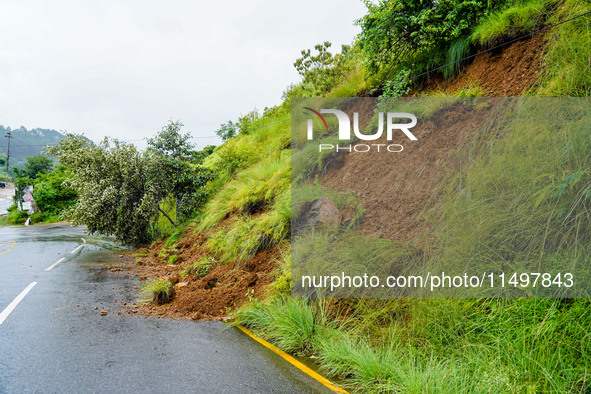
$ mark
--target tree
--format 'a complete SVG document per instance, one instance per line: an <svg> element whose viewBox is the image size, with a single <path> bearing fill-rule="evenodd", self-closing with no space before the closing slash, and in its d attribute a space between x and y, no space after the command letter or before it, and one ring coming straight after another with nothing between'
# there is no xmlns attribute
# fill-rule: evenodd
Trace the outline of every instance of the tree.
<svg viewBox="0 0 591 394"><path fill-rule="evenodd" d="M181 128L184 126L182 122L178 121L174 122L172 120L158 132L156 136L147 140L149 148L153 151L162 156L174 159L186 159L194 146L189 141L191 137L190 133L181 134Z"/></svg>
<svg viewBox="0 0 591 394"><path fill-rule="evenodd" d="M350 47L346 45L342 45L340 54L333 55L327 50L333 45L326 40L324 43L315 45L314 49L317 53L313 54L310 49L302 50L301 53L302 57L297 59L294 63L294 67L303 78L302 85L308 89L312 89L311 95L321 95L326 93L346 77L347 73L351 70L352 63L347 62L350 51Z"/></svg>
<svg viewBox="0 0 591 394"><path fill-rule="evenodd" d="M78 194L78 202L63 215L75 224L85 224L89 232L115 236L120 242L135 244L150 241L158 234L158 220L161 215L175 225L175 221L170 216L162 207L162 201L173 196L177 198L180 214L189 213L205 201L204 185L215 177L213 172L198 165L203 158L203 154L195 154L185 135L180 134L180 123L172 122L150 141L150 147L141 153L135 146L116 140L104 139L98 146L78 135L70 134L55 147L47 148L50 154L56 155L72 177L65 183Z"/></svg>
<svg viewBox="0 0 591 394"><path fill-rule="evenodd" d="M63 168L59 168L51 172L39 175L34 184L34 190L33 195L36 203L42 214L48 217L59 214L76 203L77 197L75 190L67 186L66 182L71 176L65 172Z"/></svg>
<svg viewBox="0 0 591 394"><path fill-rule="evenodd" d="M40 155L31 156L27 158L23 169L18 168L14 168L15 175L18 177L26 177L34 179L40 174L45 174L50 172L53 168L53 160L45 155L39 154Z"/></svg>
<svg viewBox="0 0 591 394"><path fill-rule="evenodd" d="M219 127L221 128L216 131L216 134L223 140L221 141L225 141L236 135L240 132L238 124L230 120L230 121L224 123Z"/></svg>
<svg viewBox="0 0 591 394"><path fill-rule="evenodd" d="M161 213L168 217L160 208L160 203L167 193L155 175L159 172L160 164L156 155L149 152L140 152L133 145L105 138L98 146L78 135L69 134L56 147L52 147L47 150L57 156L62 164L73 176L66 183L78 193L78 202L63 214L75 225L86 225L89 232L115 236L120 242L136 244L151 240L155 232L154 224Z"/></svg>
<svg viewBox="0 0 591 394"><path fill-rule="evenodd" d="M214 179L216 173L200 165L210 149L205 152L198 153L193 150L194 145L189 142L190 134L181 134L182 123L170 121L168 125L164 126L158 134L153 138L148 139L148 150L156 155L159 159L160 164L158 178L163 182L163 186L175 200L176 214L176 219L190 216L204 201L205 195L202 190L206 183Z"/></svg>

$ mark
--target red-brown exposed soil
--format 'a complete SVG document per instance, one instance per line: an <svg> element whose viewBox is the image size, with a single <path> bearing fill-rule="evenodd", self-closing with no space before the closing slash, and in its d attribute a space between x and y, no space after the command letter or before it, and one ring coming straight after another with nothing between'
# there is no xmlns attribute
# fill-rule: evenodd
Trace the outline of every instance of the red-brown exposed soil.
<svg viewBox="0 0 591 394"><path fill-rule="evenodd" d="M491 106L474 111L470 105L459 104L440 112L426 122L412 129L418 140L404 142L404 152L397 154L385 154L374 151L360 154L341 153L320 176L320 182L330 188L341 191L354 190L365 210L361 231L367 235L407 243L415 242L420 246L426 239L417 240L418 234L428 235L431 225L427 220L426 210L435 202L440 191L438 186L449 171L459 171L458 162L451 156L452 152L465 146L471 141L477 128L489 115L495 106L495 101L490 101ZM542 70L543 49L546 45L545 35L538 35L500 49L479 55L456 78L446 81L440 76L431 79L419 92L432 92L446 91L450 93L478 85L488 96L518 96L528 89L537 81ZM359 108L355 108L362 120L368 104L361 99ZM385 138L372 143L387 143Z"/></svg>
<svg viewBox="0 0 591 394"><path fill-rule="evenodd" d="M318 173L320 182L328 187L342 191L354 190L365 209L361 231L368 235L411 244L419 234L428 234L431 226L425 213L430 203L436 200L439 192L438 185L448 172L462 170L452 153L470 142L477 128L495 108L495 102L491 100L489 106L476 109L471 105L459 103L441 111L426 122L412 129L419 141L404 142L404 152L399 154L385 154L374 152L359 154L340 154ZM166 251L163 242L154 244L148 249L141 249L131 255L140 262L123 263L125 272L138 275L140 279L165 278L174 283L188 281L186 286L177 289L172 302L162 305L145 304L129 306L127 312L166 317L203 320L225 318L250 298L264 298L266 288L272 281L280 252L279 248L263 251L248 261L215 266L207 275L199 279L193 276L180 277L180 270L207 255L206 245L207 233L193 234L194 229L189 227L174 250ZM491 96L507 96L520 95L536 82L541 72L543 51L547 42L542 34L497 50L480 55L455 78L445 81L438 75L421 88L421 92L456 91L477 85ZM355 103L363 128L373 115L373 106L366 100ZM169 265L168 255L178 255L176 265ZM371 143L386 143L378 140Z"/></svg>
<svg viewBox="0 0 591 394"><path fill-rule="evenodd" d="M412 131L419 141L404 141L404 151L399 153L379 152L375 149L365 153L341 153L326 172L319 179L320 183L332 189L345 192L351 190L355 192L365 210L361 230L365 235L408 243L430 228L426 220L425 209L440 191L438 186L449 171L459 171L458 163L450 153L470 142L479 125L487 119L496 105L496 99L488 99L489 106L476 108L470 103L457 103L440 111L425 122L414 127ZM388 144L385 136L371 143L380 144Z"/></svg>
<svg viewBox="0 0 591 394"><path fill-rule="evenodd" d="M487 96L495 97L518 96L522 94L535 84L542 72L543 58L544 51L547 45L547 35L539 34L504 47L476 56L473 62L464 68L458 76L449 80L445 81L439 73L418 91L414 89L411 93L435 92L439 90L454 92L478 85L484 91Z"/></svg>
<svg viewBox="0 0 591 394"><path fill-rule="evenodd" d="M169 280L173 284L188 282L185 287L175 288L175 295L171 302L162 305L148 304L132 304L127 312L133 314L137 313L162 317L199 320L224 319L251 298L262 298L268 285L274 280L273 272L276 268L280 251L278 247L260 252L246 262L235 261L229 264L218 264L204 277L198 278L194 275L179 276L182 269L207 255L205 244L207 233L191 234L194 229L189 228L174 250L166 252L163 242L153 244L149 249L140 249L135 252L140 263L128 263L125 270L126 274L136 274L142 279L156 278ZM174 254L178 256L177 264L169 264L168 256Z"/></svg>

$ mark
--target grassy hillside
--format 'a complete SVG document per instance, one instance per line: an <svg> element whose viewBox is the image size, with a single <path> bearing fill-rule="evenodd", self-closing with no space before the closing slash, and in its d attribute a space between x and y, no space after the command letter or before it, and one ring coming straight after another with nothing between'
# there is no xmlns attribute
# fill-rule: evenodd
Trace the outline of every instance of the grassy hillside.
<svg viewBox="0 0 591 394"><path fill-rule="evenodd" d="M272 285L265 292L249 293L230 302L250 301L236 313L237 321L287 351L317 358L323 373L340 379L349 388L363 392L588 392L591 388L591 303L585 299L330 299L312 301L290 297L290 229L292 197L295 208L322 195L330 196L339 208L351 211L353 231L363 218L364 201L354 193L327 187L322 178L292 194L291 166L290 99L315 95L339 97L369 95L387 97L414 96L485 96L491 93L485 83L487 78L500 78L502 83L519 87L518 94L530 96L589 96L591 85L591 21L587 15L537 35L538 69L527 70L534 84L519 82L528 79L512 66L503 73L488 76L485 68L474 68L510 52L510 46L411 80L407 78L504 43L591 10L590 4L581 1L525 0L490 3L477 1L455 8L447 1L438 2L434 12L421 11L421 2L386 1L369 6L368 14L359 20L363 34L339 56L322 56L323 62L311 61L301 70L302 82L286 90L284 102L244 125L242 132L218 147L205 163L220 175L209 187L210 199L203 211L162 246L166 256L191 250L209 256L213 265L233 264L237 272L252 273L248 263L270 250L277 261ZM591 153L589 125L581 125L579 132L558 135L531 127L480 142L474 139L473 148L455 151L457 161L467 163L451 184L438 185L445 191L429 204L438 206L431 237L444 246L426 257L468 260L501 250L505 261L528 258L537 253L550 260L590 260L591 221L589 200ZM305 161L308 172L325 163L312 159ZM392 38L383 31L398 33L396 51L392 51ZM472 212L469 221L458 215L460 208ZM415 16L396 18L394 10ZM315 242L324 246L330 240L318 238ZM319 46L319 55L326 54L327 46ZM470 81L462 79L472 66ZM417 34L403 35L411 26ZM408 244L417 247L417 234ZM452 24L440 23L450 17Z"/></svg>

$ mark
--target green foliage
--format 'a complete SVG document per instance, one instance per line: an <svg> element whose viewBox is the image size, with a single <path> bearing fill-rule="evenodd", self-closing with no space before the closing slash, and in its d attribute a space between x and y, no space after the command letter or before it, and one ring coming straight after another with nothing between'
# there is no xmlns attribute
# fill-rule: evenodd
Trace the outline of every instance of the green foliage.
<svg viewBox="0 0 591 394"><path fill-rule="evenodd" d="M325 375L342 379L346 386L364 392L447 392L451 393L488 392L559 392L584 391L591 387L586 376L586 370L591 360L589 301L540 299L522 300L485 299L369 300L344 300L341 304L348 313L346 319L338 308L326 306L325 301L278 297L263 303L255 302L237 312L237 324L245 325L261 336L287 351L313 356L318 359ZM328 316L340 316L338 321Z"/></svg>
<svg viewBox="0 0 591 394"><path fill-rule="evenodd" d="M278 298L274 302L266 304L258 302L252 303L246 308L237 311L237 324L244 324L253 329L264 338L271 341L287 352L308 354L312 347L313 341L319 330L323 329L327 324L326 316L319 302L308 304L304 300L289 298Z"/></svg>
<svg viewBox="0 0 591 394"><path fill-rule="evenodd" d="M53 167L53 160L42 154L38 154L40 155L32 156L27 158L24 164L24 168L14 168L15 175L20 178L29 177L27 178L35 179L38 175L47 173L51 171Z"/></svg>
<svg viewBox="0 0 591 394"><path fill-rule="evenodd" d="M167 239L164 244L165 249L166 248L170 248L171 247L179 241L185 233L185 231L188 225L188 222L186 222L176 226L171 234Z"/></svg>
<svg viewBox="0 0 591 394"><path fill-rule="evenodd" d="M290 222L276 211L273 210L255 217L251 217L244 215L234 217L225 228L220 229L209 238L207 245L209 252L220 259L221 263L228 263L235 260L244 261L253 256L258 252L279 244L289 236L290 228Z"/></svg>
<svg viewBox="0 0 591 394"><path fill-rule="evenodd" d="M343 81L342 81L331 90L329 94L330 97L354 97L369 89L371 82L364 77L365 72L363 67L357 63L355 68L345 76Z"/></svg>
<svg viewBox="0 0 591 394"><path fill-rule="evenodd" d="M294 66L303 79L301 86L306 91L305 95L316 96L326 94L333 88L342 81L345 76L353 69L352 64L349 60L350 47L346 45L342 46L340 54L333 55L327 50L333 45L327 41L315 46L316 54L312 54L310 49L300 51L303 56L295 61Z"/></svg>
<svg viewBox="0 0 591 394"><path fill-rule="evenodd" d="M220 129L216 130L216 134L223 140L221 141L225 141L236 135L240 132L238 124L230 120L229 122L223 123L220 127Z"/></svg>
<svg viewBox="0 0 591 394"><path fill-rule="evenodd" d="M448 50L446 55L446 59L445 63L450 65L443 69L444 78L448 78L455 75L459 73L465 64L466 63L460 60L465 58L469 55L470 49L470 43L471 41L469 36L465 36L457 39L453 41Z"/></svg>
<svg viewBox="0 0 591 394"><path fill-rule="evenodd" d="M406 94L410 91L410 86L407 80L410 76L410 70L400 70L397 74L394 79L386 81L384 86L383 93L381 97L401 97Z"/></svg>
<svg viewBox="0 0 591 394"><path fill-rule="evenodd" d="M286 150L282 152L278 158L272 158L260 162L237 174L235 178L226 184L207 205L205 209L205 217L201 224L200 229L209 228L232 213L253 213L263 210L267 206L273 203L275 196L289 186L290 176L290 152Z"/></svg>
<svg viewBox="0 0 591 394"><path fill-rule="evenodd" d="M275 272L275 281L270 285L272 290L272 295L275 297L289 297L291 293L291 248L287 248L287 250L281 252L281 258L278 262L278 268Z"/></svg>
<svg viewBox="0 0 591 394"><path fill-rule="evenodd" d="M77 197L75 190L68 186L67 182L71 177L61 168L46 174L40 174L34 185L33 197L42 214L48 217L59 215L64 211L71 207L76 203Z"/></svg>
<svg viewBox="0 0 591 394"><path fill-rule="evenodd" d="M459 264L469 261L483 261L511 263L515 261L546 262L551 265L557 254L567 250L572 262L590 257L591 218L590 181L587 170L591 167L591 127L583 120L589 117L588 105L563 99L547 101L525 102L512 108L506 120L486 132L497 137L476 139L487 141L486 148L478 147L479 155L472 157L468 173L451 180L440 233L445 245L446 258Z"/></svg>
<svg viewBox="0 0 591 394"><path fill-rule="evenodd" d="M591 18L586 16L553 28L549 35L549 46L544 57L545 68L540 81L540 88L535 90L535 95L546 96L569 96L588 97L591 93L591 47L587 45L580 45L580 43L587 43L591 41ZM591 3L582 1L568 0L559 4L555 12L548 16L547 23L551 25L591 10Z"/></svg>
<svg viewBox="0 0 591 394"><path fill-rule="evenodd" d="M521 1L501 11L498 11L490 15L480 24L475 28L471 38L472 41L481 45L492 47L510 39L519 37L540 28L544 25L547 12L551 6L557 2L556 0L530 0L528 1Z"/></svg>
<svg viewBox="0 0 591 394"><path fill-rule="evenodd" d="M85 224L89 232L113 235L123 243L139 243L149 241L154 235L153 225L161 211L159 205L161 200L168 194L168 190L164 189L165 179L160 179L161 163L157 156L149 151L141 153L132 145L106 139L97 146L79 136L71 134L53 150L63 165L72 175L67 185L78 193L78 203L64 214L74 224Z"/></svg>
<svg viewBox="0 0 591 394"><path fill-rule="evenodd" d="M140 297L144 297L139 302L153 302L158 305L161 305L169 302L173 299L174 295L174 287L169 281L160 279L151 279L145 283L140 292Z"/></svg>
<svg viewBox="0 0 591 394"><path fill-rule="evenodd" d="M188 156L193 146L189 141L191 137L190 133L181 134L181 129L184 125L179 121L172 121L172 120L158 132L155 137L149 138L147 141L149 149L164 157L175 159L186 159Z"/></svg>
<svg viewBox="0 0 591 394"><path fill-rule="evenodd" d="M384 85L382 94L378 99L378 107L376 112L383 111L388 108L391 104L393 98L399 98L406 94L410 91L410 82L408 79L410 76L410 70L406 69L401 69L396 75L393 79L386 81Z"/></svg>
<svg viewBox="0 0 591 394"><path fill-rule="evenodd" d="M16 225L20 224L24 224L29 216L28 215L26 211L19 211L16 204L13 204L8 210L8 214L7 216L9 225L10 224Z"/></svg>
<svg viewBox="0 0 591 394"><path fill-rule="evenodd" d="M455 94L456 97L481 97L485 96L485 93L481 87L477 84L470 84L469 86L462 89L459 89Z"/></svg>
<svg viewBox="0 0 591 394"><path fill-rule="evenodd" d="M369 13L357 21L362 30L359 36L358 44L363 53L368 66L368 72L373 73L377 72L384 66L408 66L414 71L420 68L420 64L410 65L422 54L429 54L428 59L423 59L418 63L432 62L432 51L444 47L448 47L450 43L464 36L496 7L503 6L504 1L491 2L483 0L468 0L464 1L446 0L437 1L433 0L381 0L376 3L369 1L364 1Z"/></svg>
<svg viewBox="0 0 591 394"><path fill-rule="evenodd" d="M183 278L188 275L193 275L197 278L201 278L205 276L212 270L216 263L214 259L210 257L205 257L198 260L192 264L185 267L181 270L180 274L181 278Z"/></svg>
<svg viewBox="0 0 591 394"><path fill-rule="evenodd" d="M67 183L78 195L78 202L64 214L74 224L85 224L89 232L113 235L121 242L138 244L153 239L159 235L159 221L161 217L175 224L168 213L187 216L204 203L207 195L204 186L214 178L214 171L199 165L212 150L200 154L192 151L192 145L188 143L189 135L180 133L181 122L170 122L157 136L149 141L149 149L140 153L133 145L106 139L97 146L80 136L70 134L56 147L49 149L50 153L55 154L71 176ZM173 196L176 205L167 209L166 203Z"/></svg>
<svg viewBox="0 0 591 394"><path fill-rule="evenodd" d="M159 173L156 178L162 183L161 187L174 197L176 202L175 209L177 220L189 218L199 208L205 203L207 195L203 187L215 178L215 172L201 165L210 149L200 154L192 151L193 145L189 143L190 133L181 134L182 123L170 121L168 125L164 126L158 134L153 138L148 139L148 151L157 155L159 163Z"/></svg>

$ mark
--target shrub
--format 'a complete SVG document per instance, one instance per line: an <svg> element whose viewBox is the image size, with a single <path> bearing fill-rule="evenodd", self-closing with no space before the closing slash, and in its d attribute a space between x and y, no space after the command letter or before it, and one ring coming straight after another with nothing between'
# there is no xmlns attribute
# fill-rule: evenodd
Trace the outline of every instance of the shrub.
<svg viewBox="0 0 591 394"><path fill-rule="evenodd" d="M161 279L152 279L145 284L140 293L140 295L144 298L139 301L142 302L153 302L158 305L161 305L169 302L173 299L174 295L174 287L169 281Z"/></svg>
<svg viewBox="0 0 591 394"><path fill-rule="evenodd" d="M182 278L188 275L194 275L198 278L201 278L205 276L211 271L215 264L215 260L210 257L205 257L200 259L192 264L187 266L181 270L180 274L181 278Z"/></svg>

